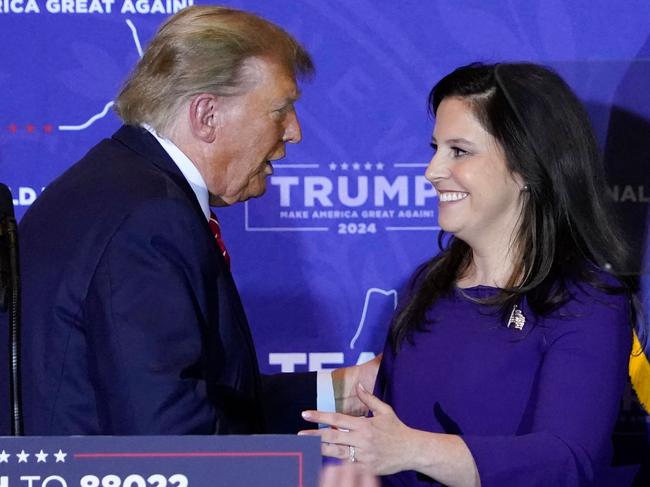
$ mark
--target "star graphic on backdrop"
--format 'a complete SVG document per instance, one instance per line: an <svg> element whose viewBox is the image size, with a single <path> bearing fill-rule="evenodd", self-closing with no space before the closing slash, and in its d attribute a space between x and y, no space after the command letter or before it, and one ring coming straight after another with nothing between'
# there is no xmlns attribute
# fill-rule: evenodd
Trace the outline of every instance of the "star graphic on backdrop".
<svg viewBox="0 0 650 487"><path fill-rule="evenodd" d="M18 457L18 463L26 463L29 461L27 460L30 455L31 454L27 453L23 450L19 453L15 455Z"/></svg>
<svg viewBox="0 0 650 487"><path fill-rule="evenodd" d="M35 454L35 455L37 459L37 463L44 462L42 463L47 463L46 459L48 455L49 454L45 453L44 452L41 448L40 452Z"/></svg>
<svg viewBox="0 0 650 487"><path fill-rule="evenodd" d="M333 162L329 164L330 171L331 170L333 171L336 170L337 166L337 164Z"/></svg>
<svg viewBox="0 0 650 487"><path fill-rule="evenodd" d="M360 168L360 164L355 162L355 163L352 164L353 169L355 170L359 170Z"/></svg>
<svg viewBox="0 0 650 487"><path fill-rule="evenodd" d="M372 163L368 162L367 161L364 165L364 168L367 170L371 170L372 168Z"/></svg>
<svg viewBox="0 0 650 487"><path fill-rule="evenodd" d="M344 162L345 163L341 163L340 166L342 170L348 170L349 164Z"/></svg>
<svg viewBox="0 0 650 487"><path fill-rule="evenodd" d="M61 463L65 463L65 459L67 455L68 454L61 451L63 450L59 449L60 450L52 455L54 455L56 459L56 463L63 462Z"/></svg>
<svg viewBox="0 0 650 487"><path fill-rule="evenodd" d="M379 170L383 170L384 166L385 165L381 162L379 162L376 164L376 168Z"/></svg>
<svg viewBox="0 0 650 487"><path fill-rule="evenodd" d="M8 463L8 460L11 455L5 452L7 451L3 450L2 451L0 454L0 463Z"/></svg>

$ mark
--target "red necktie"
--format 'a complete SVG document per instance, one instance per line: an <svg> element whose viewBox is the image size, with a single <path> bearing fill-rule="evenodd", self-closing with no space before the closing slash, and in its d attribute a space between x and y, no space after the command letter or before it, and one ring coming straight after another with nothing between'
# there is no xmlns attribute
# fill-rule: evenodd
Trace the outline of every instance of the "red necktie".
<svg viewBox="0 0 650 487"><path fill-rule="evenodd" d="M224 241L223 241L221 232L220 225L216 216L211 210L210 215L209 225L212 232L214 236L216 242L219 247L226 262L228 268L230 271L230 257L227 251Z"/></svg>

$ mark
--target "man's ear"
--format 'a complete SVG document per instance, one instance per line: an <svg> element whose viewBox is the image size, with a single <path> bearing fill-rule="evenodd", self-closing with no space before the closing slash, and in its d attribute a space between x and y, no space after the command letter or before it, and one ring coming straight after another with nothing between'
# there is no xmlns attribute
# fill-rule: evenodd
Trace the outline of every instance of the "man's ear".
<svg viewBox="0 0 650 487"><path fill-rule="evenodd" d="M219 115L217 110L218 104L218 97L212 94L202 93L192 97L189 107L189 118L191 131L195 137L207 143L211 143L215 140L217 129Z"/></svg>

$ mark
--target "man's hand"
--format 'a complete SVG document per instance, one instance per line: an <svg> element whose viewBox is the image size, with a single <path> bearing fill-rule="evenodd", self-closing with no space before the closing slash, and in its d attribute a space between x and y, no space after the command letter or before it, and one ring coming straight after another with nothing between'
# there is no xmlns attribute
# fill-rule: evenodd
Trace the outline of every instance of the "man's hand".
<svg viewBox="0 0 650 487"><path fill-rule="evenodd" d="M377 478L367 471L365 467L348 463L340 465L329 465L324 468L321 475L320 487L379 487L379 482Z"/></svg>
<svg viewBox="0 0 650 487"><path fill-rule="evenodd" d="M360 365L341 368L337 369L332 372L332 377L335 400L335 407L337 412L347 414L353 416L365 416L368 411L368 407L358 398L356 384L361 383L367 391L373 391L382 355L382 353L373 359Z"/></svg>

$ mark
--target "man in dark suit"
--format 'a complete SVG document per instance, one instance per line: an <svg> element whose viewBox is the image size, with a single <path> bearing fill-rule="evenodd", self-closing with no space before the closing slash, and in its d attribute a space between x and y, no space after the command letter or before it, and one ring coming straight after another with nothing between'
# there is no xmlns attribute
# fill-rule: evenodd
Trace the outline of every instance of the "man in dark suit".
<svg viewBox="0 0 650 487"><path fill-rule="evenodd" d="M260 375L250 331L226 258L209 226L210 206L231 204L262 195L273 161L284 156L286 143L299 143L302 134L293 104L299 96L295 78L313 72L310 56L295 40L277 26L248 13L220 7L190 7L163 24L116 100L116 110L126 124L109 139L104 140L46 189L20 222L23 287L23 396L26 434L50 435L181 434L289 432L308 426L300 421L300 410L316 408L316 377L312 373L265 378ZM356 406L352 384L361 379L371 388L376 367L339 369L332 375L337 398L348 396L341 410L349 411Z"/></svg>

